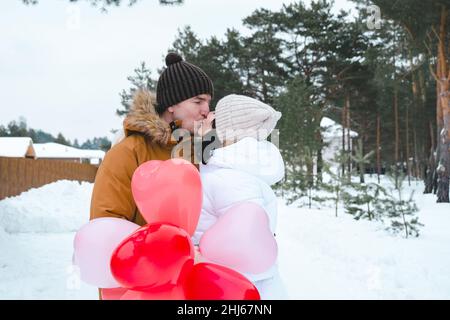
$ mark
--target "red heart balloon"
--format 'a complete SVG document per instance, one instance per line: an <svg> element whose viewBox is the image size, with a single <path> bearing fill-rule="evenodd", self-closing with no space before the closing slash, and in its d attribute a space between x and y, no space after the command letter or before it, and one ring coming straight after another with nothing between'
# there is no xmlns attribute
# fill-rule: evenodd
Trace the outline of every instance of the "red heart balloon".
<svg viewBox="0 0 450 320"><path fill-rule="evenodd" d="M101 299L104 300L120 300L123 295L128 291L128 289L120 287L118 288L106 288L100 289L101 295Z"/></svg>
<svg viewBox="0 0 450 320"><path fill-rule="evenodd" d="M120 300L184 300L185 298L182 286L177 284L176 286L172 286L168 288L160 290L139 291L129 290L121 296Z"/></svg>
<svg viewBox="0 0 450 320"><path fill-rule="evenodd" d="M257 289L249 280L239 273L233 270L220 265L209 263L199 263L194 265L183 284L184 292L187 300L260 300L260 296Z"/></svg>
<svg viewBox="0 0 450 320"><path fill-rule="evenodd" d="M186 230L191 236L194 234L200 215L202 203L202 187L199 173L196 167L189 162L183 159L171 159L164 161L154 160L146 162L139 166L134 172L131 183L131 187L134 200L140 212L147 223L166 223L178 226Z"/></svg>
<svg viewBox="0 0 450 320"><path fill-rule="evenodd" d="M167 287L178 284L183 281L186 275L192 267L194 262L194 249L189 235L184 229L171 225L158 223L144 226L137 230L120 244L113 253L111 260L111 271L113 276L121 286L130 289L142 291L158 287Z"/></svg>

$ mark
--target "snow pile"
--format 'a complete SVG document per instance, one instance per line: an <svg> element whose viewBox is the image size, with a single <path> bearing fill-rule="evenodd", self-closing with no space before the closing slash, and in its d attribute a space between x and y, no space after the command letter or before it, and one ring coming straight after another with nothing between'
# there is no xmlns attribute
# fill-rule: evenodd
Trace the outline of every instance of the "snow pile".
<svg viewBox="0 0 450 320"><path fill-rule="evenodd" d="M7 237L8 235L5 231L3 227L0 224L0 243L7 241Z"/></svg>
<svg viewBox="0 0 450 320"><path fill-rule="evenodd" d="M76 231L85 223L89 220L90 199L93 187L93 183L62 180L46 185L40 188L34 188L15 197L6 198L0 202L0 225L6 231L10 233L29 232L57 232L55 233Z"/></svg>

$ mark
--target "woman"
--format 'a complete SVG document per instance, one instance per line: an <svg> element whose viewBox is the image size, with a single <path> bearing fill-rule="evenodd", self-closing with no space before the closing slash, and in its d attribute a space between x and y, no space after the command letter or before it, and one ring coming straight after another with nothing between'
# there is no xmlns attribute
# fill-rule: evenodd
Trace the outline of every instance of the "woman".
<svg viewBox="0 0 450 320"><path fill-rule="evenodd" d="M284 163L278 148L266 140L275 127L281 115L270 106L250 97L238 95L228 95L218 102L214 117L212 114L202 123L201 134L205 135L215 127L216 135L222 146L213 150L207 163L200 165L200 171L203 188L203 202L202 211L196 231L193 237L194 244L200 246L199 255L202 249L201 242L203 234L216 223L219 219L230 207L243 202L252 202L261 206L265 211L268 217L271 232L275 238L277 207L277 199L270 186L280 181L284 176ZM254 283L260 293L262 299L287 299L284 286L278 272L277 262L263 272L257 274L247 273L236 269ZM256 243L258 249L256 254L264 255L268 249ZM208 261L203 256L197 256L197 261ZM230 261L229 266L234 264Z"/></svg>

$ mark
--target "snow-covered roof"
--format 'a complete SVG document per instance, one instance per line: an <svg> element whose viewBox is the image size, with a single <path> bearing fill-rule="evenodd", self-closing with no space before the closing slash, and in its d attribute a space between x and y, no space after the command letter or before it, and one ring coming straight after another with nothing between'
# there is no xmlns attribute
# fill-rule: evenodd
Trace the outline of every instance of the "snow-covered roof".
<svg viewBox="0 0 450 320"><path fill-rule="evenodd" d="M0 157L23 157L28 156L35 157L35 150L33 147L33 143L31 138L27 137L0 137Z"/></svg>
<svg viewBox="0 0 450 320"><path fill-rule="evenodd" d="M52 143L34 144L34 148L36 152L36 158L80 158L91 159L95 158L99 159L103 159L105 152L101 150L89 150L79 149L72 147L56 143L50 142Z"/></svg>
<svg viewBox="0 0 450 320"><path fill-rule="evenodd" d="M325 138L342 137L342 126L331 119L326 117L323 117L320 124L322 129L323 129L322 136ZM350 136L353 138L358 137L358 133L352 130L350 130Z"/></svg>

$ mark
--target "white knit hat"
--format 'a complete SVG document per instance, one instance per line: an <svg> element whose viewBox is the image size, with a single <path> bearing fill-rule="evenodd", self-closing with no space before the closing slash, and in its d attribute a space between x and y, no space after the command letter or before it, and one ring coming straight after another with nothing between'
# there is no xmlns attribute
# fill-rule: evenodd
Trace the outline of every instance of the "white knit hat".
<svg viewBox="0 0 450 320"><path fill-rule="evenodd" d="M281 117L281 113L275 110L271 106L252 98L241 95L232 94L224 97L217 103L215 114L215 122L217 135L221 142L228 141L236 142L246 137L252 137L258 140L264 140L268 137L275 127L277 122Z"/></svg>

